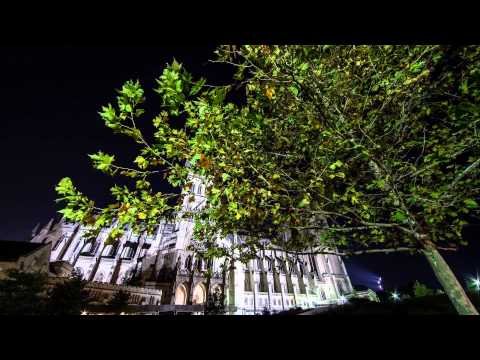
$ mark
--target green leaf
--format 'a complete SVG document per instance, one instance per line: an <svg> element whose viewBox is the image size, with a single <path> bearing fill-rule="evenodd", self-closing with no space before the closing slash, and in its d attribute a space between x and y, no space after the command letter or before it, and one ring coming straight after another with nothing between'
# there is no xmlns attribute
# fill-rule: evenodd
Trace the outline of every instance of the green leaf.
<svg viewBox="0 0 480 360"><path fill-rule="evenodd" d="M134 159L134 163L136 163L140 169L146 169L148 165L148 161L142 156L137 156L135 160Z"/></svg>
<svg viewBox="0 0 480 360"><path fill-rule="evenodd" d="M462 81L462 82L460 86L460 90L462 94L468 94L468 84L467 80L466 80Z"/></svg>
<svg viewBox="0 0 480 360"><path fill-rule="evenodd" d="M476 200L472 199L465 199L464 202L467 207L467 208L474 209L472 208L477 208L478 206L478 202L477 204Z"/></svg>
<svg viewBox="0 0 480 360"><path fill-rule="evenodd" d="M191 165L195 165L198 160L200 160L201 156L201 154L196 154L191 158L190 163Z"/></svg>
<svg viewBox="0 0 480 360"><path fill-rule="evenodd" d="M190 91L189 95L192 96L197 94L205 84L206 82L206 80L202 78L197 82L195 84Z"/></svg>
<svg viewBox="0 0 480 360"><path fill-rule="evenodd" d="M384 179L380 179L376 181L376 183L379 189L383 190L384 188L385 190L385 186L386 184Z"/></svg>
<svg viewBox="0 0 480 360"><path fill-rule="evenodd" d="M424 61L420 61L415 63L410 66L410 71L415 74L421 72L424 66Z"/></svg>
<svg viewBox="0 0 480 360"><path fill-rule="evenodd" d="M438 192L433 192L432 191L431 196L433 199L438 199L440 197L440 193Z"/></svg>
<svg viewBox="0 0 480 360"><path fill-rule="evenodd" d="M288 87L289 91L295 96L297 96L299 92L299 89L296 87L292 85Z"/></svg>
<svg viewBox="0 0 480 360"><path fill-rule="evenodd" d="M226 182L230 177L231 176L227 173L223 173L222 176L223 183L224 182Z"/></svg>
<svg viewBox="0 0 480 360"><path fill-rule="evenodd" d="M235 202L230 202L228 206L229 211L236 212L238 208L238 204Z"/></svg>
<svg viewBox="0 0 480 360"><path fill-rule="evenodd" d="M301 72L302 71L303 72L307 70L309 66L309 64L307 63L302 63L299 68Z"/></svg>
<svg viewBox="0 0 480 360"><path fill-rule="evenodd" d="M305 196L298 204L297 206L300 208L303 208L309 205L310 203L310 198L307 196Z"/></svg>
<svg viewBox="0 0 480 360"><path fill-rule="evenodd" d="M153 119L153 124L155 128L159 128L160 126L164 121L162 117L158 116Z"/></svg>
<svg viewBox="0 0 480 360"><path fill-rule="evenodd" d="M60 195L67 195L72 193L74 189L72 180L68 177L63 177L58 184L55 189Z"/></svg>
<svg viewBox="0 0 480 360"><path fill-rule="evenodd" d="M392 217L394 221L400 222L402 223L407 220L407 216L406 215L403 211L399 210L396 210Z"/></svg>
<svg viewBox="0 0 480 360"><path fill-rule="evenodd" d="M97 169L104 172L108 170L115 159L113 155L109 155L100 151L96 154L89 154L88 156L93 160L94 166Z"/></svg>
<svg viewBox="0 0 480 360"><path fill-rule="evenodd" d="M339 160L336 161L330 165L329 164L329 169L334 170L337 168L342 166L343 164L343 162Z"/></svg>

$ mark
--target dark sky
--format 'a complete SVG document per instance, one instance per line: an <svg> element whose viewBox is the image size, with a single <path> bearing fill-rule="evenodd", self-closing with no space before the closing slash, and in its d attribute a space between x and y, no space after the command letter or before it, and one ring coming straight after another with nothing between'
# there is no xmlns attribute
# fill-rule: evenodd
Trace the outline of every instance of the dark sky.
<svg viewBox="0 0 480 360"><path fill-rule="evenodd" d="M155 111L154 79L161 74L162 67L174 57L181 62L195 75L206 75L210 83L220 83L229 80L230 69L207 63L213 56L214 45L166 47L155 48L85 47L60 47L0 48L0 117L1 121L0 144L1 177L0 198L0 239L26 241L37 222L46 223L56 212L54 185L64 176L72 177L77 186L89 196L100 199L106 194L111 183L107 177L92 169L87 154L101 150L117 154L126 160L132 156L132 144L129 140L113 135L104 125L97 114L101 106L114 101L115 91L126 80L139 78L146 90L146 96L154 100L147 104ZM382 276L386 286L398 286L416 279L438 286L426 261L419 256L397 255L366 255L345 259L353 282L373 287L378 276ZM452 266L461 280L475 273L480 259L480 246L475 244L478 240L478 235L471 231L468 237L474 244L457 254L447 256L447 260Z"/></svg>

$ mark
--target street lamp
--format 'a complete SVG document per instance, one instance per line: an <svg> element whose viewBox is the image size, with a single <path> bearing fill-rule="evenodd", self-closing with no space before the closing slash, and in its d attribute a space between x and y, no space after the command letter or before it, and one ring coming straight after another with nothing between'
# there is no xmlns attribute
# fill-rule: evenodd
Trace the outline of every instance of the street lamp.
<svg viewBox="0 0 480 360"><path fill-rule="evenodd" d="M377 283L379 290L383 290L382 282L382 278L380 277L378 277L377 282Z"/></svg>
<svg viewBox="0 0 480 360"><path fill-rule="evenodd" d="M391 295L393 300L396 302L400 300L400 297L399 292L398 294L395 290Z"/></svg>
<svg viewBox="0 0 480 360"><path fill-rule="evenodd" d="M475 287L477 291L480 291L480 280L478 276L476 278L472 279L473 286Z"/></svg>

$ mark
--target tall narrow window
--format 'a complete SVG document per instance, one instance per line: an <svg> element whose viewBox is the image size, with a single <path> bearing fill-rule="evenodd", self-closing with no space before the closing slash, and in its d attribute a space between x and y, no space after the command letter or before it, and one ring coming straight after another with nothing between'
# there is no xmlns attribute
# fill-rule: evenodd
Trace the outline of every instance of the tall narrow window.
<svg viewBox="0 0 480 360"><path fill-rule="evenodd" d="M102 256L107 257L109 257L113 248L113 245L110 244L106 246L105 247L102 253Z"/></svg>
<svg viewBox="0 0 480 360"><path fill-rule="evenodd" d="M245 271L245 272L244 291L251 292L252 290L250 274L249 270Z"/></svg>
<svg viewBox="0 0 480 360"><path fill-rule="evenodd" d="M278 271L274 271L273 277L274 279L274 292L277 293L281 293L281 291L279 275Z"/></svg>

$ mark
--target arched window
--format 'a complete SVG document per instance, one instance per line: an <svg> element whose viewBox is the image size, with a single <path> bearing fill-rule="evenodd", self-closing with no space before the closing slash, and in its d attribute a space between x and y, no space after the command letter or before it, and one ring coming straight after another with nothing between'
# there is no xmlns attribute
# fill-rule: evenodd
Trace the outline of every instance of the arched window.
<svg viewBox="0 0 480 360"><path fill-rule="evenodd" d="M61 236L55 244L53 248L52 247L52 251L55 251L59 246L67 237L67 235L65 234Z"/></svg>
<svg viewBox="0 0 480 360"><path fill-rule="evenodd" d="M256 263L256 269L257 271L261 271L262 269L262 262L260 258L256 258L255 265Z"/></svg>
<svg viewBox="0 0 480 360"><path fill-rule="evenodd" d="M92 243L90 242L88 242L85 246L82 252L83 253L89 253L92 247Z"/></svg>
<svg viewBox="0 0 480 360"><path fill-rule="evenodd" d="M197 284L194 289L193 293L192 302L194 304L201 304L205 303L206 297L206 293L205 288L203 284Z"/></svg>
<svg viewBox="0 0 480 360"><path fill-rule="evenodd" d="M260 287L259 291L262 292L268 292L268 283L267 274L266 272L262 272L260 275L260 282L259 287Z"/></svg>
<svg viewBox="0 0 480 360"><path fill-rule="evenodd" d="M321 297L322 300L326 300L326 297L325 293L323 289L320 289L320 293Z"/></svg>
<svg viewBox="0 0 480 360"><path fill-rule="evenodd" d="M99 242L95 242L92 246L92 248L89 254L91 255L95 255L98 249L100 244Z"/></svg>
<svg viewBox="0 0 480 360"><path fill-rule="evenodd" d="M122 253L121 257L125 259L130 259L134 256L135 250L132 246L126 245L125 245L122 251Z"/></svg>
<svg viewBox="0 0 480 360"><path fill-rule="evenodd" d="M299 263L300 269L300 275L303 277L305 273L305 267L303 262L302 261Z"/></svg>
<svg viewBox="0 0 480 360"><path fill-rule="evenodd" d="M186 258L184 266L186 268L184 269L191 270L192 262L192 256L190 255Z"/></svg>
<svg viewBox="0 0 480 360"><path fill-rule="evenodd" d="M269 271L270 269L270 262L267 256L266 255L263 259L263 268L266 270L264 271Z"/></svg>
<svg viewBox="0 0 480 360"><path fill-rule="evenodd" d="M81 241L77 241L73 250L72 255L74 254L77 249Z"/></svg>
<svg viewBox="0 0 480 360"><path fill-rule="evenodd" d="M195 267L197 271L202 271L203 269L203 260L201 258L197 258L196 263L196 267Z"/></svg>
<svg viewBox="0 0 480 360"><path fill-rule="evenodd" d="M106 246L105 247L102 253L102 256L108 257L112 251L113 247L114 246L110 244Z"/></svg>
<svg viewBox="0 0 480 360"><path fill-rule="evenodd" d="M244 291L251 292L252 290L250 275L250 273L247 269L245 272L244 283Z"/></svg>
<svg viewBox="0 0 480 360"><path fill-rule="evenodd" d="M186 303L187 298L187 294L185 286L182 284L180 284L177 288L175 294L175 305L185 305Z"/></svg>

